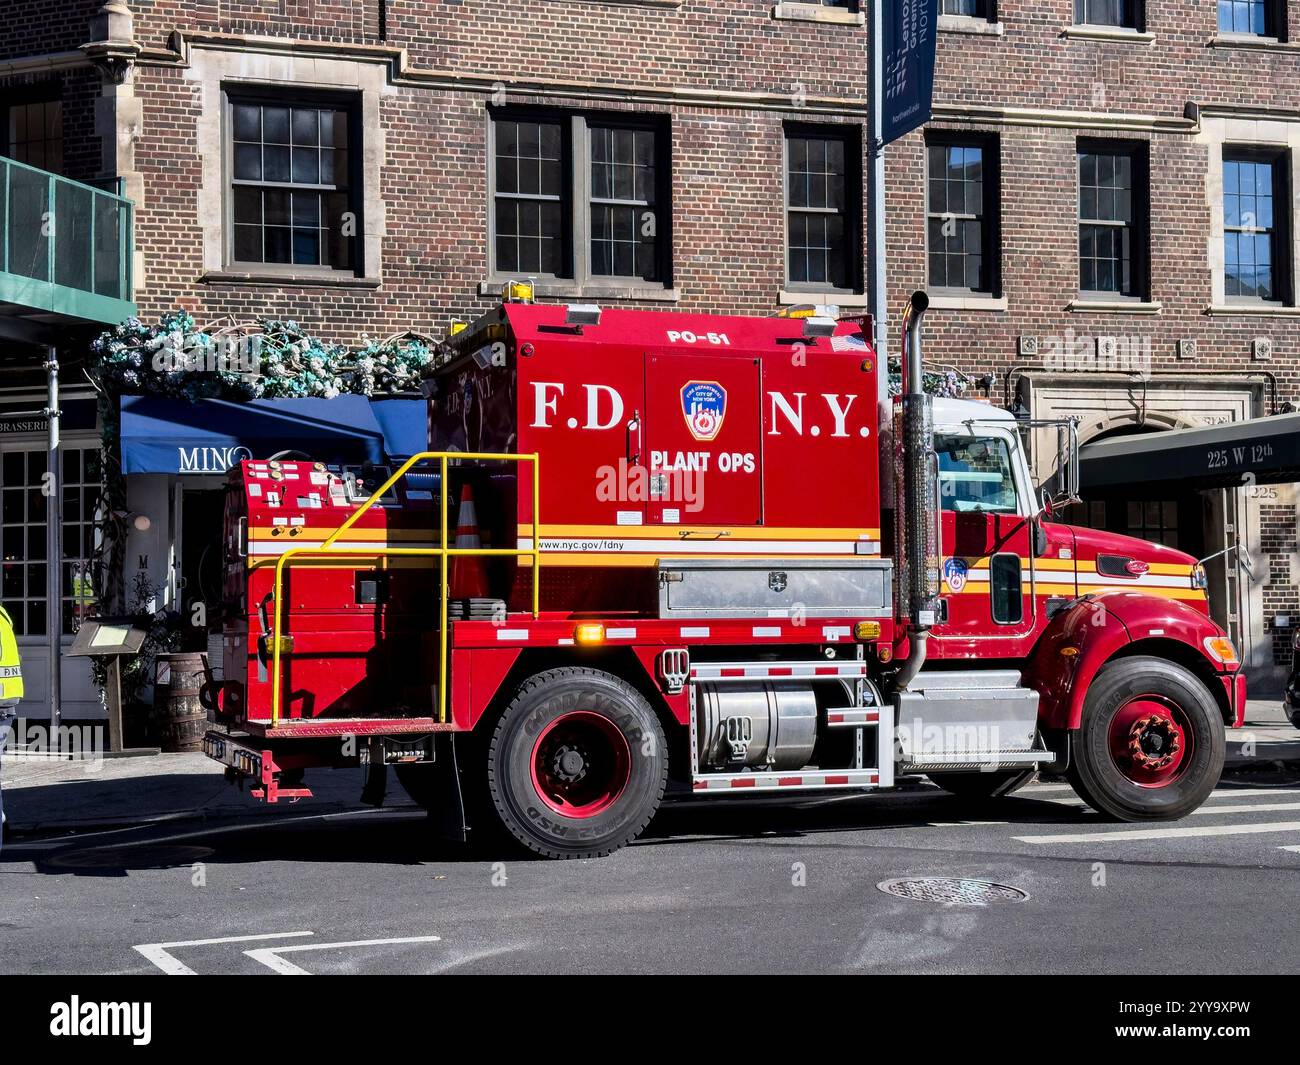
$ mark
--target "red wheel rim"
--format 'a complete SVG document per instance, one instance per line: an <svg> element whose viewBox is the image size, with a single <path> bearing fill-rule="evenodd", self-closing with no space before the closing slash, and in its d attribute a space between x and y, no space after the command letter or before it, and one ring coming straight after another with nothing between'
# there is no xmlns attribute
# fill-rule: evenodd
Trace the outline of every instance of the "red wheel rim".
<svg viewBox="0 0 1300 1065"><path fill-rule="evenodd" d="M1121 707L1112 720L1109 732L1109 748L1113 762L1127 780L1146 789L1166 787L1180 778L1191 761L1194 750L1193 733L1186 715L1178 705L1160 696L1148 694L1132 698Z"/></svg>
<svg viewBox="0 0 1300 1065"><path fill-rule="evenodd" d="M614 804L627 786L631 773L631 754L626 738L613 722L602 715L587 711L574 711L561 716L547 725L534 744L531 761L532 780L537 795L549 809L568 818L584 819L594 817Z"/></svg>

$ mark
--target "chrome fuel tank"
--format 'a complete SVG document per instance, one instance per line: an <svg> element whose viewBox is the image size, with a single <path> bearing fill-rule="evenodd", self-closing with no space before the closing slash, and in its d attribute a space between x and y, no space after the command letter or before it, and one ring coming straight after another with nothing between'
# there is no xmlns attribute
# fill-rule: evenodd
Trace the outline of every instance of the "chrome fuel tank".
<svg viewBox="0 0 1300 1065"><path fill-rule="evenodd" d="M696 698L698 757L701 768L768 766L776 770L800 769L809 763L816 742L818 715L816 698L811 688L756 683L752 684L699 685Z"/></svg>

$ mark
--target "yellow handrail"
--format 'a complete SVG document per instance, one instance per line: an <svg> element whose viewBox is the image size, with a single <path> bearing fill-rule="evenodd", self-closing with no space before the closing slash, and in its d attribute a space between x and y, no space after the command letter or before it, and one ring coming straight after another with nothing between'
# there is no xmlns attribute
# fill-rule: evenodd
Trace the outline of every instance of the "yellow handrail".
<svg viewBox="0 0 1300 1065"><path fill-rule="evenodd" d="M411 457L346 520L316 548L291 548L278 557L275 568L272 631L272 692L271 727L278 725L281 705L281 605L284 569L291 560L312 557L375 558L394 556L439 557L440 591L438 721L445 725L447 720L448 622L448 559L456 557L530 556L532 560L532 614L535 620L539 615L540 563L540 527L539 509L540 483L538 454L443 452L423 452ZM533 536L531 548L448 548L448 463L452 460L479 460L525 462L531 463ZM439 547L433 548L388 548L331 550L333 544L380 498L416 464L428 460L439 461L440 527Z"/></svg>

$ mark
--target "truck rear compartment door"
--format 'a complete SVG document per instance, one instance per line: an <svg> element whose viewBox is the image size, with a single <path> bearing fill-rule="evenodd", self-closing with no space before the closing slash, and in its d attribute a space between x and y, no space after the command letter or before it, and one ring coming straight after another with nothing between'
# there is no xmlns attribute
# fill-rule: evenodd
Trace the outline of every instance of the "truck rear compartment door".
<svg viewBox="0 0 1300 1065"><path fill-rule="evenodd" d="M759 525L762 521L761 430L761 365L755 357L690 354L646 353L646 401L644 461L650 482L647 518L650 524L681 525Z"/></svg>

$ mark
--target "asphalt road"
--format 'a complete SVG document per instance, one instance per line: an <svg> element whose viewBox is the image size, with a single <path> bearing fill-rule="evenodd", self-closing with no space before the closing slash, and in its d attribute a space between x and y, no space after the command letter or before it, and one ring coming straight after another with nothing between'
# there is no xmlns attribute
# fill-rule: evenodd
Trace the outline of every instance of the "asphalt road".
<svg viewBox="0 0 1300 1065"><path fill-rule="evenodd" d="M1083 808L1067 785L1038 785L978 812L933 788L889 796L822 798L792 806L702 802L665 809L643 841L605 860L553 863L476 853L431 839L423 815L409 807L317 816L306 803L252 823L161 825L61 839L22 839L0 855L0 971L7 973L344 973L573 972L1295 973L1300 970L1300 775L1271 774L1225 781L1201 812L1173 825L1110 824ZM921 877L979 879L1018 889L1027 899L964 906L896 897L877 888L884 880Z"/></svg>

